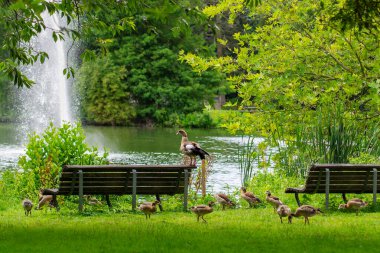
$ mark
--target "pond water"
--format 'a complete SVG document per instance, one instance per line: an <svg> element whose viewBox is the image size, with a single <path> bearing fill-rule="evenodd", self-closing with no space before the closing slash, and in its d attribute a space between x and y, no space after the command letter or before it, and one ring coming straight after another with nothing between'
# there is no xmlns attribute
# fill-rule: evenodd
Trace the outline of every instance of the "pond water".
<svg viewBox="0 0 380 253"><path fill-rule="evenodd" d="M145 128L109 127L85 127L86 139L91 146L97 146L101 151L105 146L110 153L109 158L111 163L128 164L182 164L183 155L179 151L181 136L176 134L177 129ZM198 142L202 148L208 151L212 157L212 170L207 183L207 191L212 192L227 191L232 188L240 186L240 176L238 156L238 149L247 139L237 136L232 136L222 130L212 129L188 129L189 139ZM15 125L5 124L0 124L0 170L16 167L19 156L25 153L25 147L17 139L17 133ZM201 161L197 158L197 165L200 166ZM256 141L261 141L258 137Z"/></svg>

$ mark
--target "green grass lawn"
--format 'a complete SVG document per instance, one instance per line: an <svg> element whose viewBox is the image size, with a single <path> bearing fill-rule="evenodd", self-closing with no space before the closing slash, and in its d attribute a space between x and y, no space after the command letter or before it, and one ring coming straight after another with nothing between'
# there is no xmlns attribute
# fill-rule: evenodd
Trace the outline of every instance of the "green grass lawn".
<svg viewBox="0 0 380 253"><path fill-rule="evenodd" d="M374 252L380 249L380 213L362 212L357 218L354 213L337 211L310 218L310 225L304 225L303 218L295 218L292 224L281 224L278 217L271 208L217 210L205 217L208 223L196 222L195 215L188 213L167 211L153 215L150 220L146 220L142 213L122 212L117 213L105 211L97 211L80 214L64 209L58 213L54 210L33 211L32 216L26 217L21 209L0 210L0 252L141 252L273 252L281 250L289 252Z"/></svg>

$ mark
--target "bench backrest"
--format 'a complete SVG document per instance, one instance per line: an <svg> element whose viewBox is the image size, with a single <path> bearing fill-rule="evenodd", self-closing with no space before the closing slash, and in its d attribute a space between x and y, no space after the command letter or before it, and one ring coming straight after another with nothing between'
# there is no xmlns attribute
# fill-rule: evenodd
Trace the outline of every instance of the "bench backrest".
<svg viewBox="0 0 380 253"><path fill-rule="evenodd" d="M326 185L326 169L329 169L330 173L329 193L373 193L373 185L374 169L380 172L380 165L367 165L359 164L361 165L347 164L317 164L311 166L307 175L305 187L305 192L318 193L324 193ZM380 192L380 179L377 175L377 192Z"/></svg>
<svg viewBox="0 0 380 253"><path fill-rule="evenodd" d="M133 173L136 173L136 194L166 194L171 195L184 192L185 171L192 172L190 171L196 167L181 165L96 165L90 166L68 165L63 167L62 173L60 178L59 193L62 195L79 195L79 171L82 171L83 179L83 194L87 195L94 194L113 194L117 195L132 194L133 188Z"/></svg>

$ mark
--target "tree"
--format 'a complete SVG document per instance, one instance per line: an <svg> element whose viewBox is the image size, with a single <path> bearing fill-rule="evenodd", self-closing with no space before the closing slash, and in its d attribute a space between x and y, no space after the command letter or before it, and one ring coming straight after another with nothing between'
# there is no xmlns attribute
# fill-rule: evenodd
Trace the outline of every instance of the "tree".
<svg viewBox="0 0 380 253"><path fill-rule="evenodd" d="M132 120L139 123L150 124L154 123L172 126L178 123L178 119L186 114L202 111L205 103L213 104L214 98L218 92L224 92L226 88L221 75L213 71L206 72L201 75L194 73L190 67L178 61L178 53L180 49L191 49L207 55L213 54L213 47L207 44L203 37L201 32L205 23L203 18L194 5L195 1L180 1L175 4L168 1L149 1L145 8L141 9L134 14L135 26L135 31L126 31L116 38L110 39L110 34L99 32L96 37L88 36L86 47L99 52L108 52L93 62L83 63L81 69L87 69L92 71L81 71L78 86L81 91L82 102L84 117L97 123L104 123L108 124L112 121L102 122L99 116L106 116L106 110L100 110L98 114L94 114L94 109L101 105L105 108L122 108L123 105L133 106L135 114L131 114L117 124L128 124ZM99 89L99 85L104 84L105 76L120 96L116 96L109 90ZM107 74L100 70L99 66L107 68L112 65L116 77L119 71L119 77L114 80L107 78L112 75L113 71ZM122 115L125 110L114 110L112 118ZM107 41L107 44L99 45L98 40ZM112 17L100 14L99 19ZM91 118L90 114L96 115L97 119ZM123 97L122 101L117 99ZM105 75L99 75L101 72Z"/></svg>
<svg viewBox="0 0 380 253"><path fill-rule="evenodd" d="M235 34L234 38L240 45L234 49L234 55L229 57L213 58L202 58L192 53L184 54L180 57L200 72L210 68L214 68L229 75L229 81L234 84L242 100L242 106L253 106L257 108L255 116L261 124L255 125L266 132L273 131L271 122L280 122L285 125L297 122L306 122L312 120L317 108L332 108L337 101L343 101L348 117L360 119L377 117L380 109L379 40L379 30L356 26L348 26L335 18L349 1L343 1L341 6L334 1L299 1L287 0L275 1L267 0L253 9L250 15L252 18L265 17L265 24L256 28L246 25L244 31ZM211 17L221 11L240 12L244 10L243 1L223 1L220 5L209 7L203 10Z"/></svg>
<svg viewBox="0 0 380 253"><path fill-rule="evenodd" d="M0 71L7 75L18 87L31 87L34 81L29 79L20 71L20 65L31 65L38 61L43 63L48 56L44 51L36 51L31 43L31 39L45 29L53 29L52 40L64 39L65 33L74 40L78 38L82 34L91 33L98 28L115 34L133 26L133 21L129 19L129 10L136 8L144 2L140 1L108 1L96 0L90 1L72 0L54 1L32 0L0 0L0 31L3 36L3 40L1 40L0 59ZM62 17L66 18L68 25L75 19L77 25L72 28L66 27L56 30L46 26L41 14L46 11L51 15L57 13ZM98 21L93 15L101 10L111 10L118 9L120 13L124 11L125 15L111 24ZM68 66L64 71L68 77L74 75L74 69Z"/></svg>

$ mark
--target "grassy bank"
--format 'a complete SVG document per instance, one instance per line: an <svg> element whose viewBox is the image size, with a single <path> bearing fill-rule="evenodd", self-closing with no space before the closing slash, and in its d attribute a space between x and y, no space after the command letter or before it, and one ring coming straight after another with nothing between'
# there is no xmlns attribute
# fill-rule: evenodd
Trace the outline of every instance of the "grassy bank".
<svg viewBox="0 0 380 253"><path fill-rule="evenodd" d="M295 219L293 224L281 224L278 217L271 208L245 209L247 208L223 211L217 210L206 218L209 224L197 223L194 215L190 213L166 211L152 216L151 220L145 220L145 216L140 213L124 212L120 213L108 212L105 207L98 211L80 214L64 208L59 212L46 210L34 211L31 217L25 217L22 209L10 209L0 211L0 252L141 252L247 252L251 251L260 252L271 252L282 250L289 252L371 252L380 247L379 233L380 229L380 213L362 213L357 218L354 213L340 212L327 213L322 216L312 217L310 226L305 226L302 219Z"/></svg>

